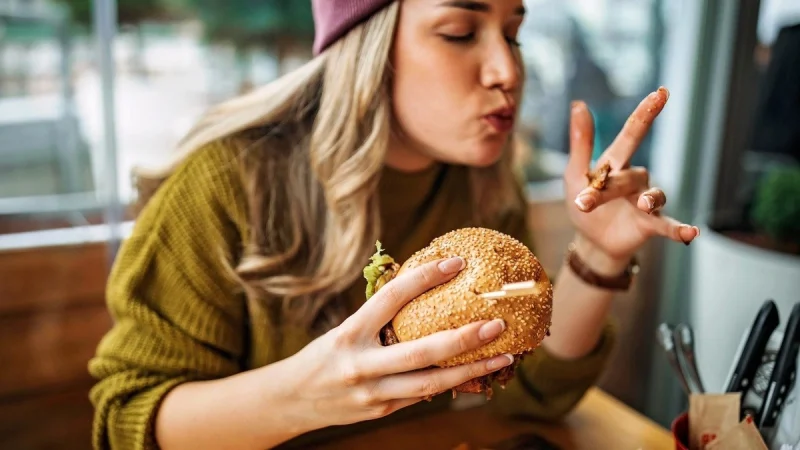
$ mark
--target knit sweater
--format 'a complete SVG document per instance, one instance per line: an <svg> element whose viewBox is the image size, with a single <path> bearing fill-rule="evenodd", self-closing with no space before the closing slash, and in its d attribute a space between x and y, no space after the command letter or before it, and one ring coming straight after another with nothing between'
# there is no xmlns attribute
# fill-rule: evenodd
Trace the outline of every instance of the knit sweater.
<svg viewBox="0 0 800 450"><path fill-rule="evenodd" d="M173 387L185 382L223 378L291 356L313 339L305 330L287 325L278 308L253 308L229 271L248 236L248 204L241 174L232 149L220 143L209 145L188 157L162 185L139 216L133 230L120 249L108 281L107 304L115 324L99 344L94 358L89 363L89 372L97 381L89 396L95 408L92 445L96 449L158 449L154 434L155 416L163 398ZM471 225L471 208L467 196L467 169L458 166L436 165L430 169L411 174L384 168L379 186L382 224L381 241L389 253L401 262L436 237L454 229ZM489 405L499 413L530 416L540 419L557 419L571 409L596 380L613 344L614 331L609 323L596 350L582 359L569 361L557 359L542 348L524 360L516 376L504 390L497 389ZM446 407L451 398L448 393L377 420L349 426L319 430L286 443L283 447L304 444L419 414L422 409ZM497 228L531 245L524 212L504 217ZM347 293L352 310L365 301L364 280L359 279Z"/></svg>

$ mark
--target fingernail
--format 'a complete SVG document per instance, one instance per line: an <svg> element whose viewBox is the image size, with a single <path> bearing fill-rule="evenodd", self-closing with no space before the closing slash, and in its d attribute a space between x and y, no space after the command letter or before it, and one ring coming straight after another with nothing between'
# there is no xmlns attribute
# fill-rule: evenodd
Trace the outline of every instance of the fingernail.
<svg viewBox="0 0 800 450"><path fill-rule="evenodd" d="M571 111L573 114L577 113L580 109L581 105L581 102L577 101L572 101L571 104Z"/></svg>
<svg viewBox="0 0 800 450"><path fill-rule="evenodd" d="M438 267L441 272L445 274L449 274L457 272L464 268L465 264L463 259L459 257L453 257L439 263Z"/></svg>
<svg viewBox="0 0 800 450"><path fill-rule="evenodd" d="M491 359L487 363L487 369L491 370L495 370L511 365L514 361L513 355L507 354L503 354L505 355L500 355Z"/></svg>
<svg viewBox="0 0 800 450"><path fill-rule="evenodd" d="M593 196L588 194L584 194L577 197L575 201L576 204L581 210L586 211L591 210L595 206L596 202Z"/></svg>
<svg viewBox="0 0 800 450"><path fill-rule="evenodd" d="M495 319L485 324L480 328L479 333L479 338L483 341L493 339L501 334L505 329L505 325L504 320L500 319Z"/></svg>
<svg viewBox="0 0 800 450"><path fill-rule="evenodd" d="M652 211L655 207L655 198L650 195L644 195L643 197L647 205L648 209Z"/></svg>
<svg viewBox="0 0 800 450"><path fill-rule="evenodd" d="M687 225L681 225L679 231L679 235L684 244L689 246L694 237L696 237L694 227Z"/></svg>

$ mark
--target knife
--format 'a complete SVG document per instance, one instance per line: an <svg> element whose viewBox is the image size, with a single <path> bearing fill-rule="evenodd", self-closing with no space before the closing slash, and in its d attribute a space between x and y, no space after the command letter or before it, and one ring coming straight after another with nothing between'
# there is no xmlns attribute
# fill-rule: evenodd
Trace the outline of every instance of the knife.
<svg viewBox="0 0 800 450"><path fill-rule="evenodd" d="M774 426L780 409L788 394L792 383L796 375L795 370L797 364L798 352L800 348L800 301L794 305L784 331L784 335L776 357L766 394L757 414L757 424L760 429Z"/></svg>
<svg viewBox="0 0 800 450"><path fill-rule="evenodd" d="M746 391L750 388L760 365L768 342L770 337L780 322L779 313L774 301L770 299L764 302L757 315L752 325L744 345L742 348L725 392L728 393L741 392L744 400Z"/></svg>
<svg viewBox="0 0 800 450"><path fill-rule="evenodd" d="M673 333L679 351L678 355L687 376L687 381L692 392L705 393L704 387L702 383L696 363L693 331L690 325L682 323L676 326Z"/></svg>
<svg viewBox="0 0 800 450"><path fill-rule="evenodd" d="M667 355L668 360L679 380L686 395L692 394L692 390L691 390L681 366L677 358L677 353L676 351L672 326L666 323L662 323L657 330L657 340L660 346L663 348Z"/></svg>

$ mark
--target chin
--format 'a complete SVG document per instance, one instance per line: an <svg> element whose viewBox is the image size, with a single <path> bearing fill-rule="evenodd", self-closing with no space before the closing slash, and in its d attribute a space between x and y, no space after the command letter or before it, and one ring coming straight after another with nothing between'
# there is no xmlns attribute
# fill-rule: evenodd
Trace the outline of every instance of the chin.
<svg viewBox="0 0 800 450"><path fill-rule="evenodd" d="M471 167L482 168L492 166L500 160L506 147L506 141L501 142L483 142L470 148L462 158L463 160L463 164Z"/></svg>
<svg viewBox="0 0 800 450"><path fill-rule="evenodd" d="M485 139L467 141L461 140L446 142L441 142L436 146L428 146L426 154L434 159L444 163L460 165L476 168L482 168L489 167L497 163L502 157L504 151L509 148L508 143L508 138L501 139Z"/></svg>

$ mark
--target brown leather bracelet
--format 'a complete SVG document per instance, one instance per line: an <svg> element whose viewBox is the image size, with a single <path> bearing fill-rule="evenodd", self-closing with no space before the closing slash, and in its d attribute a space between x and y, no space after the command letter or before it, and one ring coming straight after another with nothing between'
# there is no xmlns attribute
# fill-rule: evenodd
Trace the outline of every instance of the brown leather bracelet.
<svg viewBox="0 0 800 450"><path fill-rule="evenodd" d="M580 257L577 253L574 244L570 244L567 254L566 260L571 270L582 280L586 283L603 289L623 291L628 290L632 284L634 277L639 272L639 265L637 259L634 257L626 268L624 272L616 276L607 276L601 275L593 271Z"/></svg>

